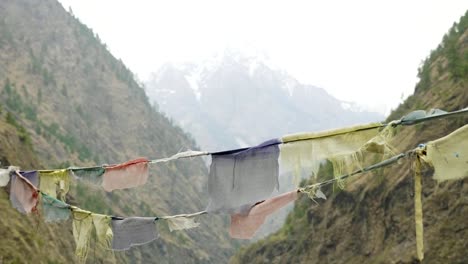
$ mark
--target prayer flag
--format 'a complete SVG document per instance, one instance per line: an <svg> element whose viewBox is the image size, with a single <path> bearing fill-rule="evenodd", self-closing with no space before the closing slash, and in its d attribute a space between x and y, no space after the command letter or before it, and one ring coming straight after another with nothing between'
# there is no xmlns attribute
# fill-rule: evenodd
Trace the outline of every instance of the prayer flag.
<svg viewBox="0 0 468 264"><path fill-rule="evenodd" d="M67 169L62 169L60 170L43 170L39 171L40 179L40 187L41 191L54 198L57 198L65 202L65 197L69 190L70 183L69 174Z"/></svg>
<svg viewBox="0 0 468 264"><path fill-rule="evenodd" d="M242 205L256 203L254 202L268 198L273 193L274 189L279 187L278 178L278 161L279 151L278 144L281 142L277 139L273 139L251 148L217 153L212 154L212 162L210 168L208 183L209 204L207 208L207 212L224 212L231 213Z"/></svg>
<svg viewBox="0 0 468 264"><path fill-rule="evenodd" d="M146 244L156 239L157 235L156 236L155 217L128 217L130 218L118 219L112 219L112 233L113 231L112 249L117 250L128 250L133 246Z"/></svg>
<svg viewBox="0 0 468 264"><path fill-rule="evenodd" d="M149 174L148 169L148 159L144 158L140 158L138 159L132 160L118 165L106 166L104 175L102 176L103 180L102 185L104 189L109 192L116 189L123 189L135 187L146 184L147 179Z"/></svg>
<svg viewBox="0 0 468 264"><path fill-rule="evenodd" d="M38 192L35 186L27 179L22 176L19 172L15 172L11 178L10 195L10 199L12 206L22 213L29 213L36 209L38 201Z"/></svg>
<svg viewBox="0 0 468 264"><path fill-rule="evenodd" d="M251 209L246 212L242 212L231 215L231 222L230 233L231 237L235 238L244 239L249 239L253 237L255 233L265 221L266 217L285 206L289 203L296 200L298 191L296 190L274 197L258 203L254 205Z"/></svg>
<svg viewBox="0 0 468 264"><path fill-rule="evenodd" d="M435 171L433 178L438 181L452 180L461 179L468 176L468 125L465 125L448 135L439 139L430 142L426 144L426 149L427 153L425 157L423 156L423 160L433 165Z"/></svg>
<svg viewBox="0 0 468 264"><path fill-rule="evenodd" d="M42 205L45 221L46 222L48 222L63 221L68 219L70 215L70 206L67 204L46 194L42 194Z"/></svg>

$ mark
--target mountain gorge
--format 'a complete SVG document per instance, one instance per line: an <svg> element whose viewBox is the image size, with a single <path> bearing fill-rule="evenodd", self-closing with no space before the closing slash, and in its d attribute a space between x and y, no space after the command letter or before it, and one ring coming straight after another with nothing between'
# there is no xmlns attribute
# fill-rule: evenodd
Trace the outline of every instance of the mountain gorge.
<svg viewBox="0 0 468 264"><path fill-rule="evenodd" d="M55 0L36 1L18 0L0 1L0 156L1 166L16 165L23 169L64 168L73 165L83 166L119 163L142 156L152 159L169 156L183 149L196 149L194 141L178 127L152 107L142 88L136 83L130 70L110 53L94 32L69 13ZM204 193L208 171L200 158L161 165L150 165L150 176L147 184L141 187L107 193L100 188L80 182L74 182L66 201L92 212L123 216L150 216L194 212L204 209L207 198ZM66 263L75 262L71 220L59 224L45 223L40 215L23 216L10 206L6 190L1 189L1 219L0 262L26 263L34 259L41 263ZM114 262L149 263L157 259L161 263L224 262L232 254L234 242L229 239L224 221L221 217L211 216L200 219L201 227L187 232L170 232L165 223L158 223L159 237L155 242L123 252L116 252ZM113 261L105 253L95 251L88 261L103 262Z"/></svg>
<svg viewBox="0 0 468 264"><path fill-rule="evenodd" d="M287 134L303 131L316 131L356 124L382 120L384 117L377 113L359 111L354 104L341 101L331 96L323 89L309 85L302 84L284 71L276 70L264 60L254 56L248 56L238 52L226 50L221 56L215 57L200 64L166 64L146 82L145 88L149 98L163 112L177 123L186 131L190 132L203 150L216 151L256 145L264 141ZM268 219L256 235L255 240L279 229L292 207L287 206ZM279 179L279 191L286 192L294 188L293 174L283 174Z"/></svg>
<svg viewBox="0 0 468 264"><path fill-rule="evenodd" d="M361 111L353 111L352 104L340 101L331 96L323 89L309 85L302 84L284 71L276 70L260 59L230 51L201 64L188 64L180 65L166 64L145 83L148 97L158 105L160 110L176 121L180 126L193 135L202 148L209 150L216 150L254 145L269 139L279 137L285 134L303 131L315 131L359 123L382 120L383 116L376 113Z"/></svg>
<svg viewBox="0 0 468 264"><path fill-rule="evenodd" d="M293 211L288 215L285 225L276 233L251 245L244 247L231 259L231 263L419 263L416 256L414 213L414 186L412 164L408 159L391 167L362 175L356 176L348 181L345 190L335 191L330 188L323 190L329 198L318 205L305 196L296 201ZM468 107L468 12L457 22L443 38L442 42L426 59L419 70L419 81L413 94L388 117L387 121L395 120L414 110L437 108L452 111ZM466 218L468 214L468 178L438 183L432 178L433 169L428 166L423 169L422 190L424 237L424 263L468 263L466 253L468 229ZM428 122L398 129L392 143L400 152L415 148L419 144L440 138L468 123L468 117L464 115L447 119Z"/></svg>
<svg viewBox="0 0 468 264"><path fill-rule="evenodd" d="M320 130L383 120L379 114L357 110L353 104L337 100L320 88L302 84L286 73L275 69L256 59L227 53L214 61L203 65L166 65L142 87L122 61L112 55L96 33L78 20L71 10L67 11L55 0L1 0L0 8L0 167L15 165L24 170L48 169L121 163L141 156L153 159L165 157L187 149L219 150L257 144L265 140L294 132ZM305 197L299 197L281 230L250 245L229 238L229 219L212 214L197 218L200 228L171 232L164 221L156 221L158 238L150 243L114 253L97 249L95 236L91 241L87 263L240 263L415 263L414 220L412 166L408 159L392 167L350 179L344 190L323 189L328 200L316 203ZM73 179L71 189L66 198L68 203L96 213L120 216L159 216L194 212L205 209L207 203L206 186L208 171L205 161L199 157L150 165L150 177L143 187L106 192L100 187ZM468 106L468 14L445 35L440 46L426 59L419 72L420 81L413 94L391 114L387 121L399 118L412 110L438 108L450 111ZM11 206L8 186L0 189L0 263L77 263L71 220L55 223L45 223L41 211L24 216ZM431 168L425 168L423 179L423 195L426 263L468 263L466 253L468 230L468 179L437 183L432 178ZM401 151L443 136L468 123L468 117L463 116L398 128L392 144Z"/></svg>

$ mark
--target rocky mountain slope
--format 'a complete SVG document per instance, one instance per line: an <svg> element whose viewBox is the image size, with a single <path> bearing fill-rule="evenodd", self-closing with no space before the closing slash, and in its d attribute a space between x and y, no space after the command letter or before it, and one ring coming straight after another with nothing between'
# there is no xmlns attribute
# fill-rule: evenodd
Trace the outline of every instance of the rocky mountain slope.
<svg viewBox="0 0 468 264"><path fill-rule="evenodd" d="M413 191L413 176L410 160L373 173L354 177L348 181L347 187L342 191L324 190L329 199L317 205L305 196L299 199L281 230L265 239L242 249L231 259L232 263L416 263ZM411 96L391 114L388 120L396 119L413 110L420 109L440 108L447 110L457 110L468 106L468 12L450 30L444 37L442 42L425 61L419 72L420 80ZM438 183L432 179L432 170L426 167L423 177L423 201L425 254L424 263L468 263L466 252L468 232L466 217L468 213L468 179ZM419 144L439 138L468 123L468 117L462 116L443 120L439 120L399 129L393 141L394 146L403 151L413 148Z"/></svg>
<svg viewBox="0 0 468 264"><path fill-rule="evenodd" d="M357 111L351 111L352 104L340 101L331 96L323 89L309 85L302 84L283 71L273 69L260 59L240 54L227 50L222 56L216 57L200 65L189 64L181 65L165 64L146 84L146 90L150 99L158 104L160 109L177 122L182 127L193 135L202 148L210 150L216 150L258 144L263 141L290 133L326 129L363 122L380 120L384 117L376 113Z"/></svg>
<svg viewBox="0 0 468 264"><path fill-rule="evenodd" d="M133 75L122 62L113 57L94 32L69 13L55 0L34 1L22 0L0 0L0 120L0 156L1 166L12 164L20 166L24 169L63 168L72 165L83 165L120 163L141 156L156 158L172 155L183 149L196 149L195 143L182 130L152 108L143 89L135 82ZM200 158L181 162L150 166L150 181L143 187L107 193L98 187L75 183L68 197L69 202L91 211L124 216L154 216L168 214L194 212L204 208L206 201L204 190L208 171ZM45 224L39 215L23 216L10 207L6 192L2 188L0 208L2 219L2 238L0 242L0 262L13 262L66 263L74 262L74 244L71 232L71 220L61 224ZM203 217L199 228L185 232L170 232L164 224L158 224L160 238L153 243L115 254L118 262L149 263L157 259L161 263L194 263L201 262L214 263L225 262L233 250L223 219L213 216ZM102 262L110 260L96 251L96 256L88 261Z"/></svg>

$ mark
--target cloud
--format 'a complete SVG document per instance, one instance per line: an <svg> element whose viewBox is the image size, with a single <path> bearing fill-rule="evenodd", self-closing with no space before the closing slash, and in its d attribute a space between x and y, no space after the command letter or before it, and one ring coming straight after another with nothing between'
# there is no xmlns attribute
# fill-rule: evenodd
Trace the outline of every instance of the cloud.
<svg viewBox="0 0 468 264"><path fill-rule="evenodd" d="M222 51L227 47L243 50L250 48L266 53L277 66L289 72L301 81L322 87L340 99L358 102L385 112L399 104L402 94L407 95L411 93L417 80L416 75L419 64L440 41L443 35L449 28L468 8L467 1L394 1L388 2L366 1L232 1L164 1L60 0L67 10L70 5L77 17L96 31L115 56L121 58L140 78L145 79L166 62L200 61Z"/></svg>

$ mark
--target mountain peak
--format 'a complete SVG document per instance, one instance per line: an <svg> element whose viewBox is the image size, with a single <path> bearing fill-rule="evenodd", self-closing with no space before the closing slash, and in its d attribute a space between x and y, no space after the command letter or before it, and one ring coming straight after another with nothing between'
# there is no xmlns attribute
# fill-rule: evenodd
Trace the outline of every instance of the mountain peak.
<svg viewBox="0 0 468 264"><path fill-rule="evenodd" d="M162 110L193 134L203 148L218 149L224 146L235 147L248 144L252 145L273 137L277 137L283 134L307 130L327 129L348 124L380 120L384 117L364 110L351 103L343 103L330 95L322 88L303 84L285 71L270 66L264 58L247 55L236 51L227 51L200 64L192 63L165 66L146 83L148 96L160 105Z"/></svg>

